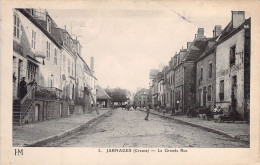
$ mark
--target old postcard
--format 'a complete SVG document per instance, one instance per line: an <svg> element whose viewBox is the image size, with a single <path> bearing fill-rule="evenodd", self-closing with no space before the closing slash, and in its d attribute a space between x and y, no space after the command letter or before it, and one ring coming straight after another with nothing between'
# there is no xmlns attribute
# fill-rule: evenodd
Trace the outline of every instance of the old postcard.
<svg viewBox="0 0 260 165"><path fill-rule="evenodd" d="M200 0L188 1L151 0L135 1L131 0L91 1L24 1L3 1L1 7L1 156L2 164L256 164L260 163L259 146L259 62L260 6L259 1L204 1Z"/></svg>

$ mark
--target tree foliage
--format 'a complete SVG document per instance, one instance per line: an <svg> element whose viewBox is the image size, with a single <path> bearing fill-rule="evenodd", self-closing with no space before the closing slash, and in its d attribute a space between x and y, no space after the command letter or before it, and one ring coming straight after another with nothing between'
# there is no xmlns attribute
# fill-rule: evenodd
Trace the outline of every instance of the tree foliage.
<svg viewBox="0 0 260 165"><path fill-rule="evenodd" d="M127 90L119 88L114 88L116 89L105 89L105 90L107 93L111 98L113 102L126 102L128 98L127 97Z"/></svg>

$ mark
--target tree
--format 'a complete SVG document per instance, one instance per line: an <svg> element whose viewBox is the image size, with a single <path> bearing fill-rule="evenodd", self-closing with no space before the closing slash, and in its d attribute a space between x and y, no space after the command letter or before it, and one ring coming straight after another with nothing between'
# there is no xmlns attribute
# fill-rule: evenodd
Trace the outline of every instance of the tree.
<svg viewBox="0 0 260 165"><path fill-rule="evenodd" d="M116 89L105 89L105 90L109 96L110 96L114 103L115 102L122 102L120 103L128 101L127 100L127 90L119 88L114 88Z"/></svg>

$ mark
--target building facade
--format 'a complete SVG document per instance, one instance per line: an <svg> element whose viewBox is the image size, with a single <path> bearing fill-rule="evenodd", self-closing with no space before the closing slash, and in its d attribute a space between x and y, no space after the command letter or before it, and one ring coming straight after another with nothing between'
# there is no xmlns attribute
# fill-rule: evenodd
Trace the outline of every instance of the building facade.
<svg viewBox="0 0 260 165"><path fill-rule="evenodd" d="M144 106L148 105L148 98L149 90L144 88L143 88L138 91L136 93L134 97L134 101L136 106L139 107L146 107Z"/></svg>
<svg viewBox="0 0 260 165"><path fill-rule="evenodd" d="M242 11L232 11L232 20L226 27L223 31L222 35L216 47L216 104L224 109L229 110L229 105L231 108L231 110L236 110L242 118L247 119L249 118L249 111L250 89L250 37L251 19L245 19L245 13Z"/></svg>
<svg viewBox="0 0 260 165"><path fill-rule="evenodd" d="M76 64L77 60L80 55L81 47L78 41L72 38L66 30L59 28L55 22L51 17L46 10L38 9L20 9L13 9L14 28L13 35L13 122L21 124L47 120L67 116L74 113L74 102L76 98L76 87L77 83L81 84L81 90L84 83L82 80L77 81L77 76L82 78L82 74L86 72L77 72ZM93 73L89 69L88 73L90 78L88 83L94 96L91 102L96 102L95 100L97 79L94 77ZM22 78L25 78L27 89L25 95L21 95L21 88Z"/></svg>

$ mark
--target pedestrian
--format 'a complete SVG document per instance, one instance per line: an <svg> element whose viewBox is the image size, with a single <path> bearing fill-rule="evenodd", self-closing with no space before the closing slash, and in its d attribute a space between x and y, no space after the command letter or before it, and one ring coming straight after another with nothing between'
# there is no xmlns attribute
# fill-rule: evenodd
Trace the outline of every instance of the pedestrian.
<svg viewBox="0 0 260 165"><path fill-rule="evenodd" d="M172 112L171 116L174 116L175 114L175 109L173 105L172 108Z"/></svg>
<svg viewBox="0 0 260 165"><path fill-rule="evenodd" d="M24 97L27 93L27 84L25 80L25 77L23 77L21 82L19 83L20 93L20 99L23 99Z"/></svg>
<svg viewBox="0 0 260 165"><path fill-rule="evenodd" d="M145 120L149 121L148 116L149 118L150 106L148 105L146 106L146 110L147 116L146 114Z"/></svg>
<svg viewBox="0 0 260 165"><path fill-rule="evenodd" d="M128 104L126 106L128 112L130 109L130 105Z"/></svg>
<svg viewBox="0 0 260 165"><path fill-rule="evenodd" d="M209 106L207 107L206 108L206 117L208 121L210 121L211 113L210 106Z"/></svg>
<svg viewBox="0 0 260 165"><path fill-rule="evenodd" d="M34 80L27 84L30 85L32 87L34 84L36 87L37 83L35 79L32 79Z"/></svg>
<svg viewBox="0 0 260 165"><path fill-rule="evenodd" d="M165 107L167 106L163 105L162 106L162 111L164 116L166 112Z"/></svg>

